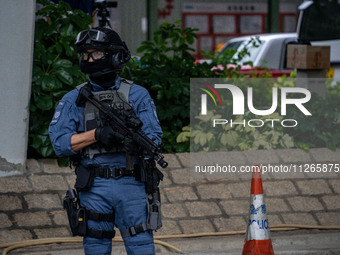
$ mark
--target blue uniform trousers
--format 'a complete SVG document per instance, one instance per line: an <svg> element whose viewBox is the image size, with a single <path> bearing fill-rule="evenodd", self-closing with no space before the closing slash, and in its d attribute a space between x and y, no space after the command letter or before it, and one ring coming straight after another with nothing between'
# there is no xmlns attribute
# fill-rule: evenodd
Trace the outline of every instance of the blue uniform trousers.
<svg viewBox="0 0 340 255"><path fill-rule="evenodd" d="M119 179L110 178L108 179L96 177L90 190L85 192L80 192L79 196L81 205L90 210L94 210L102 213L109 214L115 211L115 223L110 222L100 221L100 222L88 220L88 228L94 228L103 230L112 231L115 224L118 229L125 229L139 225L147 220L147 208L145 186L143 183L136 181L134 177L123 177ZM125 247L128 255L150 255L155 254L152 232L146 231L133 236L125 237L124 240ZM112 248L112 240L106 238L102 239L98 239L90 237L84 237L83 242L84 251L86 255L95 255L93 254L107 255L111 254Z"/></svg>

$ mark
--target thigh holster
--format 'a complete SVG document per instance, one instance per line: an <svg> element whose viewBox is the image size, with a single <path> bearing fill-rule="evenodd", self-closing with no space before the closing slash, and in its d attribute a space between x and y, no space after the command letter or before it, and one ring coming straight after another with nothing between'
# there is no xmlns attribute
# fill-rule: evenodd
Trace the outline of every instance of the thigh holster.
<svg viewBox="0 0 340 255"><path fill-rule="evenodd" d="M115 231L108 231L96 229L88 228L88 220L115 222L114 212L110 214L104 214L96 211L88 210L80 205L79 199L75 190L71 189L67 191L63 201L63 206L67 213L69 223L73 236L87 236L96 238L100 239L104 238L108 238L112 239L115 235Z"/></svg>
<svg viewBox="0 0 340 255"><path fill-rule="evenodd" d="M147 195L147 221L140 224L136 226L130 227L126 229L120 229L120 231L122 238L133 236L145 231L151 231L155 230L155 231L162 227L161 212L161 205L159 189L157 189L154 193L150 194Z"/></svg>

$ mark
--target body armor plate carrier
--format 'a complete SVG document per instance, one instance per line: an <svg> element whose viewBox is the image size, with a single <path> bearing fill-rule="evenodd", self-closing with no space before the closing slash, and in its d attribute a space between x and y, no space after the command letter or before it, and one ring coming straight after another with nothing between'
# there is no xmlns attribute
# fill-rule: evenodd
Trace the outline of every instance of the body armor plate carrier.
<svg viewBox="0 0 340 255"><path fill-rule="evenodd" d="M133 82L128 80L122 79L118 90L104 90L106 91L93 92L93 94L97 100L103 102L111 107L120 111L125 110L133 110L129 103L129 92ZM94 106L90 102L86 101L85 106L84 112L85 122L85 131L88 131L104 125L107 120L104 118L102 113ZM98 143L95 143L86 147L82 150L82 154L84 157L93 158L94 155L98 154L102 154L118 152L123 152L123 146L115 144L110 149L104 148ZM78 91L88 83L85 83L77 86Z"/></svg>

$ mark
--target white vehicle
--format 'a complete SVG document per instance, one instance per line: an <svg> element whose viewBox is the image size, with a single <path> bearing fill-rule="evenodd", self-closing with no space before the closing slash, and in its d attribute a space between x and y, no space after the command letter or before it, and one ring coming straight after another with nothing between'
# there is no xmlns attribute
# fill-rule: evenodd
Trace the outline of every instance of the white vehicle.
<svg viewBox="0 0 340 255"><path fill-rule="evenodd" d="M266 69L266 73L271 73L273 77L278 77L284 75L284 74L288 76L293 70L286 67L286 61L287 45L291 43L297 43L297 33L277 33L275 34L264 34L244 36L231 39L223 46L220 52L233 49L237 50L233 57L236 61L238 53L247 48L249 55L244 56L241 60L237 61L237 65L241 65L241 73L247 73L252 74L261 70ZM340 40L326 40L324 41L312 41L310 45L325 46L330 46L330 59L331 69L334 74L334 77L340 77ZM248 62L253 62L253 67L244 64ZM259 46L254 47L252 42Z"/></svg>
<svg viewBox="0 0 340 255"><path fill-rule="evenodd" d="M237 50L233 57L236 61L239 53L246 48L250 55L245 55L241 60L237 61L237 65L241 65L241 71L245 71L247 70L254 69L258 70L265 69L269 72L274 76L281 76L285 74L289 75L292 70L286 67L286 56L287 46L289 43L293 43L297 41L297 34L293 33L278 33L274 34L264 34L245 36L234 38L228 41L222 48L220 52L223 52L227 50L235 49ZM247 65L243 65L247 63L252 61L253 67Z"/></svg>

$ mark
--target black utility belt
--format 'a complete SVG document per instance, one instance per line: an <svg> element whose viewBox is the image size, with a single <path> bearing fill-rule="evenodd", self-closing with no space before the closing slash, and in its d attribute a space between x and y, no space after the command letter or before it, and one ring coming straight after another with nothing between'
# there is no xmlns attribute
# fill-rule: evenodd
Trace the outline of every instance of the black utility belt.
<svg viewBox="0 0 340 255"><path fill-rule="evenodd" d="M126 169L127 168L113 167L103 167L99 165L88 165L88 167L92 172L93 170L93 176L96 177L107 178L105 179L111 178L118 179L125 176L131 176L135 177L139 176L140 172L140 168L139 165L134 165L134 168L130 170Z"/></svg>
<svg viewBox="0 0 340 255"><path fill-rule="evenodd" d="M108 179L111 178L118 179L125 176L132 176L139 179L140 175L140 167L135 164L133 169L129 170L125 168L113 167L103 167L99 165L81 165L76 168L76 176L77 174L76 182L74 187L79 191L87 191L92 187L93 181L95 177L99 177Z"/></svg>

